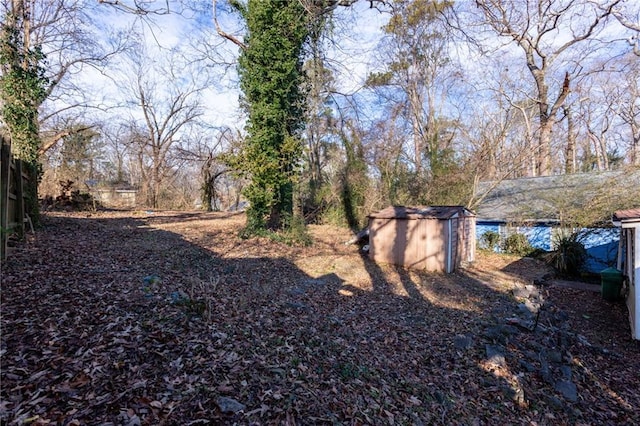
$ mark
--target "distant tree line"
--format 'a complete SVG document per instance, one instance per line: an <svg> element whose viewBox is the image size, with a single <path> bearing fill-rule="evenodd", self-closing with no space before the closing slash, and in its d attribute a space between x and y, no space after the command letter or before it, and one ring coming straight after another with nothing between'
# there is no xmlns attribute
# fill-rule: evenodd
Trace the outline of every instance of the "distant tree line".
<svg viewBox="0 0 640 426"><path fill-rule="evenodd" d="M75 1L63 0L48 8L43 1L2 0L2 27L0 44L2 126L14 142L11 149L41 173L40 195L55 193L60 180L73 180L81 191L97 186L124 186L139 189L143 206L157 208L235 209L248 202L247 234L286 229L295 218L361 227L368 212L392 204L461 204L473 207L478 182L640 166L640 88L638 3L626 0L590 1L484 0L471 3L440 0L337 1L303 0L258 0L199 2L114 2L100 0L83 8ZM350 58L338 52L354 33L373 14L385 17L366 75L354 85L344 67ZM224 80L239 90L241 100L236 127L208 124L209 95ZM166 16L178 16L191 25L189 38L168 48L157 30ZM91 86L92 69L114 80L117 92L110 96ZM133 16L130 26L107 29L91 23L104 16ZM158 47L140 42L156 38Z"/></svg>

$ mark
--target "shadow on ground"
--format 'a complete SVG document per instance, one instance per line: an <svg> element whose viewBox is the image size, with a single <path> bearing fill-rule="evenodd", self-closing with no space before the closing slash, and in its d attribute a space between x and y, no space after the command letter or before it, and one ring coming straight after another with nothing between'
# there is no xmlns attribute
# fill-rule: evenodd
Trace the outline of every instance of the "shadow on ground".
<svg viewBox="0 0 640 426"><path fill-rule="evenodd" d="M2 381L0 417L3 423L118 424L481 424L637 423L640 398L635 390L640 369L638 345L628 341L598 341L579 328L581 314L556 299L575 294L548 294L534 332L522 328L535 320L534 291L515 293L508 283L497 284L487 275L471 269L450 275L416 273L389 266L381 266L355 255L371 282L370 288L343 278L335 271L310 275L301 270L288 255L292 250L264 240L239 240L234 236L238 224L221 215L179 215L110 218L49 216L37 237L14 252L10 262L2 267ZM186 220L208 243L196 244L160 227ZM621 321L621 310L610 312L609 321Z"/></svg>

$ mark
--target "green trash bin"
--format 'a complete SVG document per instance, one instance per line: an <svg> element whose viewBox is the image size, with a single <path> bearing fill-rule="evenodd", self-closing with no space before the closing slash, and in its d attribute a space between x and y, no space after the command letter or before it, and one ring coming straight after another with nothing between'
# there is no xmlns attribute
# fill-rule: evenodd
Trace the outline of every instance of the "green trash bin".
<svg viewBox="0 0 640 426"><path fill-rule="evenodd" d="M623 273L619 270L615 268L608 268L600 272L601 276L601 290L602 298L608 301L615 301L619 299L621 291L623 284Z"/></svg>

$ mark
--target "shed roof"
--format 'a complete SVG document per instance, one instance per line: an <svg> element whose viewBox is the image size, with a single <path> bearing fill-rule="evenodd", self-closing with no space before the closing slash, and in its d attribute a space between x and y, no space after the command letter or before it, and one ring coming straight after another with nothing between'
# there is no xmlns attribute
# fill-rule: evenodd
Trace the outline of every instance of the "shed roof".
<svg viewBox="0 0 640 426"><path fill-rule="evenodd" d="M476 198L482 198L475 209L479 220L503 222L516 221L527 221L552 223L559 221L564 211L568 209L584 209L593 204L593 200L600 198L609 198L612 202L640 200L640 168L630 168L625 170L584 173L505 180L497 182L481 182L476 191Z"/></svg>
<svg viewBox="0 0 640 426"><path fill-rule="evenodd" d="M630 221L640 220L640 208L634 208L636 209L620 210L615 212L613 216L613 221L625 221L632 220Z"/></svg>
<svg viewBox="0 0 640 426"><path fill-rule="evenodd" d="M470 211L462 206L419 206L415 207L399 206L389 206L389 207L369 215L370 218L389 219L408 219L412 220L421 219L449 219L458 216L473 216L474 214Z"/></svg>

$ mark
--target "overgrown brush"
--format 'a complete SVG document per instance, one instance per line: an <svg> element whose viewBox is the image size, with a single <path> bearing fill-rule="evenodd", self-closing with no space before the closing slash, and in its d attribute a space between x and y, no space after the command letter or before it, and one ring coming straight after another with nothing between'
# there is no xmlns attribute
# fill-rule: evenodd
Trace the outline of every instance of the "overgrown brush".
<svg viewBox="0 0 640 426"><path fill-rule="evenodd" d="M534 250L525 234L518 233L514 233L505 238L502 242L501 247L504 253L522 256L526 256L533 252Z"/></svg>
<svg viewBox="0 0 640 426"><path fill-rule="evenodd" d="M492 251L495 251L499 246L501 237L499 233L495 231L487 231L480 236L479 240L480 248Z"/></svg>
<svg viewBox="0 0 640 426"><path fill-rule="evenodd" d="M220 281L220 276L211 277L207 280L199 279L192 279L190 288L185 292L180 291L172 294L172 303L179 306L183 307L189 315L195 315L199 316L207 323L211 323L214 314L215 306L215 297L218 292L218 288Z"/></svg>
<svg viewBox="0 0 640 426"><path fill-rule="evenodd" d="M588 255L584 245L580 240L581 238L580 234L575 232L570 234L562 233L555 235L553 241L554 248L549 257L549 263L561 274L569 276L579 276L586 262Z"/></svg>

